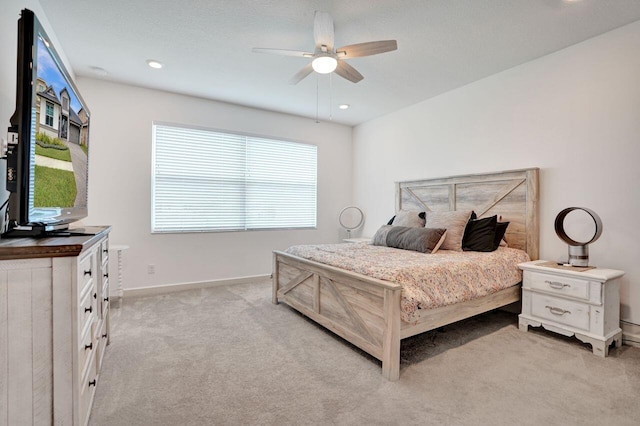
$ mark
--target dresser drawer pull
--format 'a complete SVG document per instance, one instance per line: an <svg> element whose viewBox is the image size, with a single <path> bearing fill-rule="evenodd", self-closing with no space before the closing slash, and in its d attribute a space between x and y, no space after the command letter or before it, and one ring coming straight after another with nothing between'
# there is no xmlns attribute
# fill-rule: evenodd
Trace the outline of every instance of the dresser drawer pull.
<svg viewBox="0 0 640 426"><path fill-rule="evenodd" d="M108 253L108 249L103 249L103 253L106 254Z"/></svg>
<svg viewBox="0 0 640 426"><path fill-rule="evenodd" d="M96 379L93 379L95 380L89 381L88 385L89 387L94 386L95 388L96 384Z"/></svg>
<svg viewBox="0 0 640 426"><path fill-rule="evenodd" d="M565 287L572 287L568 284L567 284L555 281L548 281L548 280L544 282L549 285L551 288L558 289L562 289Z"/></svg>
<svg viewBox="0 0 640 426"><path fill-rule="evenodd" d="M92 343L87 344L89 345L85 345L85 350L91 350L92 348Z"/></svg>
<svg viewBox="0 0 640 426"><path fill-rule="evenodd" d="M107 274L106 272L103 276L104 278L108 278L109 276L108 272Z"/></svg>
<svg viewBox="0 0 640 426"><path fill-rule="evenodd" d="M102 334L102 338L107 338L108 334L107 336L107 333L103 333L105 334Z"/></svg>
<svg viewBox="0 0 640 426"><path fill-rule="evenodd" d="M109 297L105 297L104 300L106 302L110 301L109 300Z"/></svg>
<svg viewBox="0 0 640 426"><path fill-rule="evenodd" d="M89 307L84 309L85 314L87 312L91 313L92 311L92 306Z"/></svg>
<svg viewBox="0 0 640 426"><path fill-rule="evenodd" d="M88 275L91 276L92 274L92 272L90 268L89 270L85 270L84 273L84 275Z"/></svg>
<svg viewBox="0 0 640 426"><path fill-rule="evenodd" d="M97 294L95 291L93 296L95 300L96 298L97 300Z"/></svg>
<svg viewBox="0 0 640 426"><path fill-rule="evenodd" d="M553 307L548 305L544 307L548 309L552 314L561 316L567 313L570 314L572 313L568 310L565 310L557 307Z"/></svg>

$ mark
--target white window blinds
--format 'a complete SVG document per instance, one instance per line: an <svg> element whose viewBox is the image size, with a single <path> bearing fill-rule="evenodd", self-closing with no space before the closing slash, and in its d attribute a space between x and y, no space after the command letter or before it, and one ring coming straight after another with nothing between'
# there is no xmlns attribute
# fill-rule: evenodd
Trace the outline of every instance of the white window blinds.
<svg viewBox="0 0 640 426"><path fill-rule="evenodd" d="M313 145L192 128L153 124L152 232L186 232L247 230L297 228L312 228L316 226L317 175L317 147Z"/></svg>

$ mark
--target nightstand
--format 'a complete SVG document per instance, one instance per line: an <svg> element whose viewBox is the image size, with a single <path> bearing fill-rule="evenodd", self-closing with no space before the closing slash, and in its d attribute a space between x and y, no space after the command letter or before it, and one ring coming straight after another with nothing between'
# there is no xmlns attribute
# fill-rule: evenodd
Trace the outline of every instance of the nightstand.
<svg viewBox="0 0 640 426"><path fill-rule="evenodd" d="M620 278L624 275L624 271L597 268L579 272L568 268L557 268L552 266L542 266L548 261L535 261L518 264L519 268L523 270L522 303L522 312L519 316L519 329L528 332L528 326L541 326L548 330L567 336L574 336L585 343L591 344L595 355L604 357L608 355L609 346L613 341L619 348L622 343L622 331L619 325L620 300L619 295Z"/></svg>
<svg viewBox="0 0 640 426"><path fill-rule="evenodd" d="M358 237L356 238L349 238L343 239L343 242L352 243L370 243L372 242L372 238L370 237Z"/></svg>

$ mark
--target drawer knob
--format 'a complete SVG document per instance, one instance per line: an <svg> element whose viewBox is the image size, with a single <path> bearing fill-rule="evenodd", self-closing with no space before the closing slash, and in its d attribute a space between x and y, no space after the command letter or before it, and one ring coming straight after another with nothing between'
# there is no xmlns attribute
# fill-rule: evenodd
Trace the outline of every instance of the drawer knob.
<svg viewBox="0 0 640 426"><path fill-rule="evenodd" d="M87 312L91 313L92 311L92 306L89 307L84 309L85 313Z"/></svg>
<svg viewBox="0 0 640 426"><path fill-rule="evenodd" d="M96 379L93 379L95 380L89 381L88 385L89 387L94 386L95 388L96 384Z"/></svg>
<svg viewBox="0 0 640 426"><path fill-rule="evenodd" d="M103 333L105 334L102 334L102 338L107 338L107 333Z"/></svg>
<svg viewBox="0 0 640 426"><path fill-rule="evenodd" d="M93 299L97 299L97 293L94 293L93 297L95 298Z"/></svg>
<svg viewBox="0 0 640 426"><path fill-rule="evenodd" d="M92 348L92 343L87 344L89 345L85 345L85 350L91 350Z"/></svg>
<svg viewBox="0 0 640 426"><path fill-rule="evenodd" d="M92 275L92 271L90 270L85 270L84 273L84 275L88 275L90 276Z"/></svg>
<svg viewBox="0 0 640 426"><path fill-rule="evenodd" d="M110 274L107 273L103 274L104 279L105 278L108 278L110 276L108 275Z"/></svg>
<svg viewBox="0 0 640 426"><path fill-rule="evenodd" d="M103 249L103 253L107 254L108 253L108 249Z"/></svg>
<svg viewBox="0 0 640 426"><path fill-rule="evenodd" d="M548 309L549 309L550 313L561 316L568 313L569 314L571 314L571 312L567 310L562 309L557 307L553 307L548 305L544 307Z"/></svg>
<svg viewBox="0 0 640 426"><path fill-rule="evenodd" d="M104 300L106 302L110 301L109 300L109 297L105 297Z"/></svg>
<svg viewBox="0 0 640 426"><path fill-rule="evenodd" d="M567 284L555 281L548 281L548 280L544 282L549 285L549 287L556 289L562 289L565 287L572 287L568 284Z"/></svg>

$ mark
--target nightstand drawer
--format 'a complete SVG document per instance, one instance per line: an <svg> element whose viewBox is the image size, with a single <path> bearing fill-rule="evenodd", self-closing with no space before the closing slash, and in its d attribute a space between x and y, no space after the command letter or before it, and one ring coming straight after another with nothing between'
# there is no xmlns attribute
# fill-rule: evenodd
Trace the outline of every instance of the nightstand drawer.
<svg viewBox="0 0 640 426"><path fill-rule="evenodd" d="M524 287L556 294L585 300L589 300L590 281L583 280L555 275L529 271L524 271L523 279Z"/></svg>
<svg viewBox="0 0 640 426"><path fill-rule="evenodd" d="M587 304L568 300L557 297L535 293L532 293L531 308L531 312L532 316L588 331L590 326L589 312L590 308Z"/></svg>

